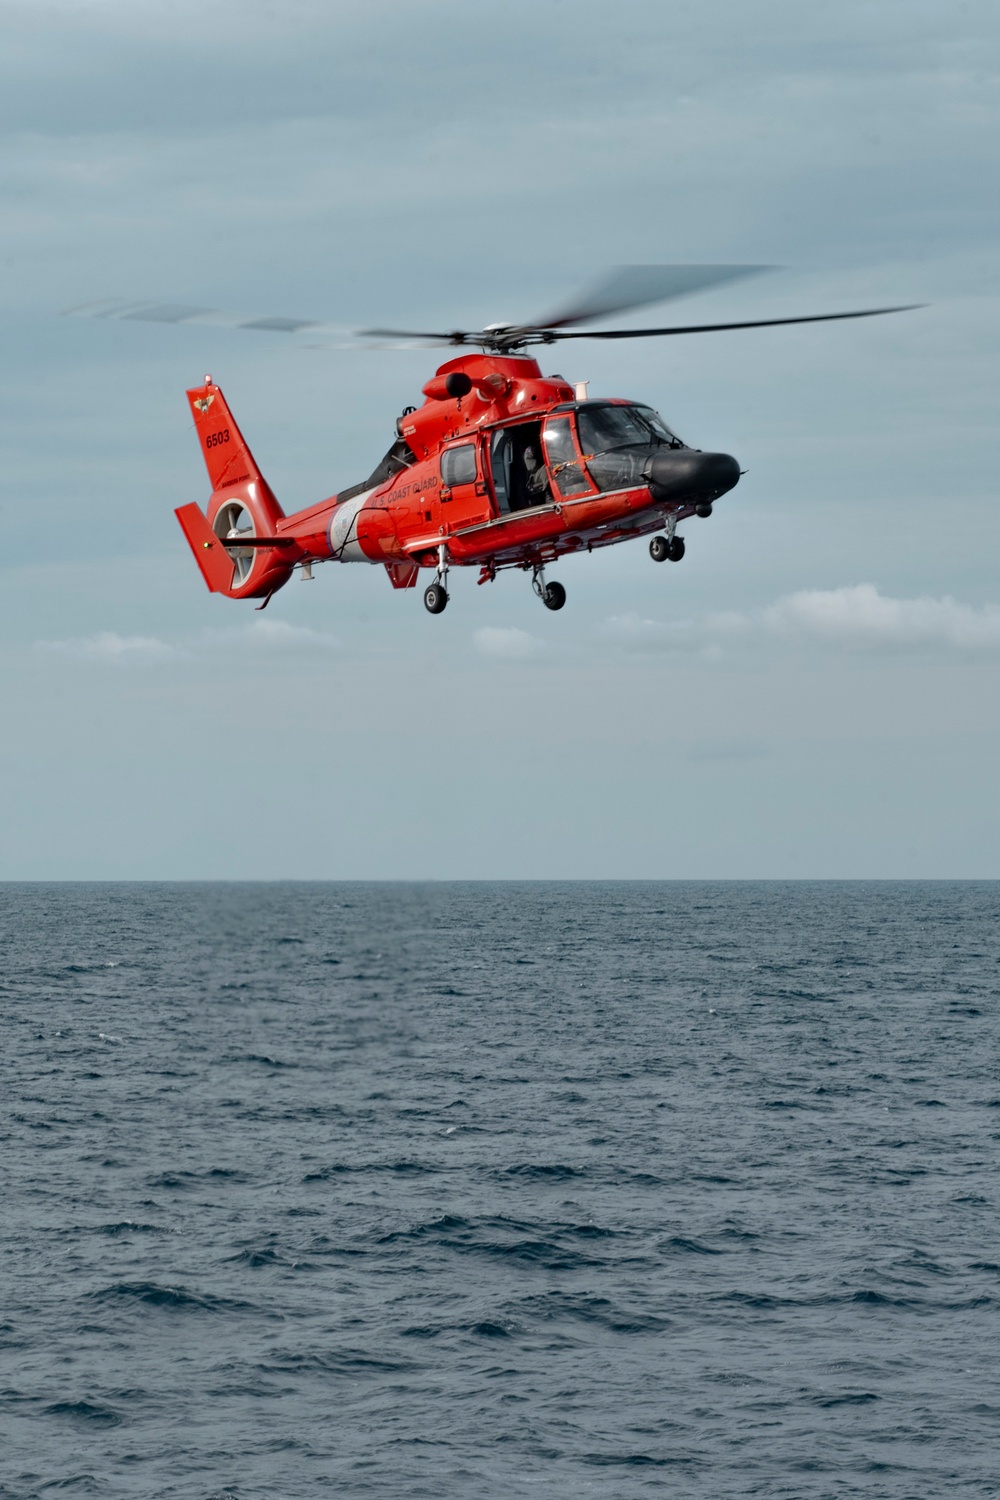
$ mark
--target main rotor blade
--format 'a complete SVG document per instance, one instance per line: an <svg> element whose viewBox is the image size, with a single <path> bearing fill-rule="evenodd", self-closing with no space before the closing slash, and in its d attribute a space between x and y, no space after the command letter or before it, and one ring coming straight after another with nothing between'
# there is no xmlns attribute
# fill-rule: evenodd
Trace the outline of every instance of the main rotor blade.
<svg viewBox="0 0 1000 1500"><path fill-rule="evenodd" d="M562 328L653 303L678 298L709 287L773 269L764 265L677 264L673 265L626 265L615 268L579 294L570 302L549 315L523 325L527 328Z"/></svg>
<svg viewBox="0 0 1000 1500"><path fill-rule="evenodd" d="M418 332L406 330L374 328L355 331L355 337L437 341L458 346L468 343L478 343L482 341L483 332L455 330L448 332Z"/></svg>
<svg viewBox="0 0 1000 1500"><path fill-rule="evenodd" d="M663 336L766 327L870 317L920 308L926 304L912 304L898 306L828 314L695 325L683 325L643 329L580 331L541 330L540 342L573 339L624 339L654 336Z"/></svg>
<svg viewBox="0 0 1000 1500"><path fill-rule="evenodd" d="M394 329L367 329L358 331L358 337L426 340L459 346L483 343L483 334L507 331L518 334L566 327L657 302L674 299L721 283L775 269L765 265L734 265L678 264L674 265L634 265L615 268L577 296L572 302L548 316L523 323L500 326L480 331L417 332Z"/></svg>
<svg viewBox="0 0 1000 1500"><path fill-rule="evenodd" d="M293 334L302 332L344 335L347 331L341 327L320 321L254 314L232 313L184 304L115 299L82 304L63 311L63 315L176 324L184 323Z"/></svg>

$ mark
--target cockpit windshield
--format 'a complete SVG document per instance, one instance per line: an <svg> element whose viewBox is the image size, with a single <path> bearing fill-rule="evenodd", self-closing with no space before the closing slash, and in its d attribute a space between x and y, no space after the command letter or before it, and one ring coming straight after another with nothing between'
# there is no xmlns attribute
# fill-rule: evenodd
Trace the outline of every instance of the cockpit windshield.
<svg viewBox="0 0 1000 1500"><path fill-rule="evenodd" d="M684 445L681 440L668 426L661 416L651 408L644 406L634 408L641 419L647 423L661 440L674 448L683 447Z"/></svg>
<svg viewBox="0 0 1000 1500"><path fill-rule="evenodd" d="M677 447L683 446L658 414L649 407L614 405L589 405L578 408L578 426L581 444L585 453L595 455L632 447L650 448L666 444Z"/></svg>
<svg viewBox="0 0 1000 1500"><path fill-rule="evenodd" d="M577 408L578 433L588 472L600 491L617 490L644 483L650 457L660 447L682 448L683 444L654 410L644 406L586 404Z"/></svg>

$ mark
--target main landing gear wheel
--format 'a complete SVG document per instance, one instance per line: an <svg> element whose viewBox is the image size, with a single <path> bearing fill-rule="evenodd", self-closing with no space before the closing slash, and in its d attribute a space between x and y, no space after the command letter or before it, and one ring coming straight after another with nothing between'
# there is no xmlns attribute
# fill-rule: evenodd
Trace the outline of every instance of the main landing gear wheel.
<svg viewBox="0 0 1000 1500"><path fill-rule="evenodd" d="M443 612L448 602L448 593L440 583L435 582L428 586L424 594L424 603L427 610L432 614L439 614Z"/></svg>
<svg viewBox="0 0 1000 1500"><path fill-rule="evenodd" d="M547 608L554 611L562 608L566 601L566 590L558 581L552 581L546 585L542 594L542 601Z"/></svg>
<svg viewBox="0 0 1000 1500"><path fill-rule="evenodd" d="M675 535L670 537L658 535L652 538L649 545L649 552L654 561L659 562L666 560L677 562L681 560L685 553L685 543L683 538Z"/></svg>

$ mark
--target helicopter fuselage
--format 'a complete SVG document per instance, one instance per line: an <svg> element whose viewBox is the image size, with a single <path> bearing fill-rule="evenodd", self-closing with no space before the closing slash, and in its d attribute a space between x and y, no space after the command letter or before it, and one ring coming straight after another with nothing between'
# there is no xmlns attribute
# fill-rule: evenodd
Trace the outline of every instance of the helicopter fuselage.
<svg viewBox="0 0 1000 1500"><path fill-rule="evenodd" d="M562 555L599 548L665 528L671 538L677 522L694 513L709 514L712 502L738 482L739 466L726 454L705 454L685 446L650 408L623 400L583 401L562 377L544 377L536 361L528 356L466 353L442 365L423 389L425 404L398 419L398 440L369 481L286 517L262 478L217 386L208 381L188 394L213 487L206 520L195 505L177 512L209 587L234 598L269 597L300 566L329 561L383 564L396 588L415 586L421 567L445 576L449 566L480 566L482 583L507 567L539 570Z"/></svg>

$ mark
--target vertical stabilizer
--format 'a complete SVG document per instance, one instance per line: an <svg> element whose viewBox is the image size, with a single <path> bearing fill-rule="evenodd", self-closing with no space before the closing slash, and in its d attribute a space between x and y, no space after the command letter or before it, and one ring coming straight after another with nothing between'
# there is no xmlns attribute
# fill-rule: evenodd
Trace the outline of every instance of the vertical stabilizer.
<svg viewBox="0 0 1000 1500"><path fill-rule="evenodd" d="M204 385L188 391L187 395L213 492L236 486L254 485L262 514L272 525L285 515L260 471L228 407L220 388L207 377Z"/></svg>

